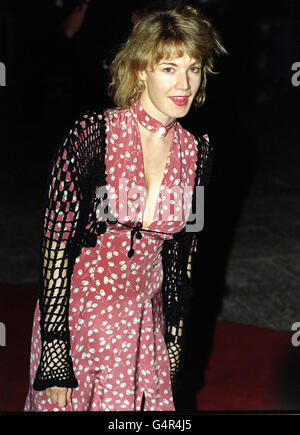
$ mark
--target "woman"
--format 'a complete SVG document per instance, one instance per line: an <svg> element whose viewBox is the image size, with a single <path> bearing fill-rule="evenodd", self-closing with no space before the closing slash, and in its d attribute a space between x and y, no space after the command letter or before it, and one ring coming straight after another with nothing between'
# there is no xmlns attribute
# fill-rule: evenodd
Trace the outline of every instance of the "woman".
<svg viewBox="0 0 300 435"><path fill-rule="evenodd" d="M183 320L190 287L192 254L196 249L196 233L187 230L187 217L198 184L205 184L210 152L207 136L198 139L181 127L177 120L187 114L193 101L201 105L205 98L206 74L212 72L213 55L226 52L210 22L192 7L150 12L136 23L128 40L116 56L111 67L110 93L117 107L101 114L87 113L76 123L57 152L50 177L42 245L42 282L40 296L34 319L31 358L31 382L24 410L43 411L137 411L142 409L168 411L174 410L173 394L183 341Z"/></svg>

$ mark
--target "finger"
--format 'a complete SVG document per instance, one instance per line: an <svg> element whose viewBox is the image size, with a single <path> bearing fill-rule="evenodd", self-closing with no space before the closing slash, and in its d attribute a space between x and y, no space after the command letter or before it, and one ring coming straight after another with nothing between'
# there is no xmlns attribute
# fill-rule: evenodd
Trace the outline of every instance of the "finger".
<svg viewBox="0 0 300 435"><path fill-rule="evenodd" d="M52 404L57 404L58 398L58 394L57 390L51 390L51 395L50 397Z"/></svg>
<svg viewBox="0 0 300 435"><path fill-rule="evenodd" d="M71 400L72 396L72 388L68 388L67 393L67 403L70 403L72 399Z"/></svg>
<svg viewBox="0 0 300 435"><path fill-rule="evenodd" d="M63 391L59 393L58 394L58 400L57 402L59 407L65 407L67 403L67 398L66 400L67 393L66 389L65 391Z"/></svg>
<svg viewBox="0 0 300 435"><path fill-rule="evenodd" d="M49 398L51 394L50 389L46 389L45 392L46 396Z"/></svg>

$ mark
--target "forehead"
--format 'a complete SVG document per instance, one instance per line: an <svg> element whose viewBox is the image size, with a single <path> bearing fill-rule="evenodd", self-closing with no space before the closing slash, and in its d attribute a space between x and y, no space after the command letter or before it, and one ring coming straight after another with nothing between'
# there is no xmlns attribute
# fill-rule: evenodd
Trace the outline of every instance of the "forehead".
<svg viewBox="0 0 300 435"><path fill-rule="evenodd" d="M183 67L188 67L194 64L199 64L202 62L201 61L189 56L188 54L184 53L183 55L179 56L164 57L162 58L153 65L154 70L155 69L162 65L167 65Z"/></svg>
<svg viewBox="0 0 300 435"><path fill-rule="evenodd" d="M188 54L184 53L183 55L179 56L165 57L161 59L157 64L166 63L171 64L169 63L178 64L192 64L198 62L194 57L190 57Z"/></svg>

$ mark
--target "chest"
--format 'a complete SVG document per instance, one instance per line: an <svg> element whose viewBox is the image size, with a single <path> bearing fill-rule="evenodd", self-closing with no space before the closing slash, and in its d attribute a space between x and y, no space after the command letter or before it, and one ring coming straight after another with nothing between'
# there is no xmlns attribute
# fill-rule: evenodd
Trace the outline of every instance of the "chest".
<svg viewBox="0 0 300 435"><path fill-rule="evenodd" d="M163 145L152 146L142 145L142 151L143 171L145 180L145 184L147 192L149 193L159 188L163 180L169 157L171 149L171 142Z"/></svg>
<svg viewBox="0 0 300 435"><path fill-rule="evenodd" d="M185 187L194 184L195 166L197 157L195 144L192 140L187 140L178 133L172 134L163 141L150 142L142 141L138 131L132 130L129 138L114 128L108 132L108 143L106 157L107 182L108 186L108 202L112 210L112 214L120 221L134 222L139 221L143 223L143 228L147 228L152 224L151 229L156 228L154 222L171 231L180 230L184 222L184 215Z"/></svg>

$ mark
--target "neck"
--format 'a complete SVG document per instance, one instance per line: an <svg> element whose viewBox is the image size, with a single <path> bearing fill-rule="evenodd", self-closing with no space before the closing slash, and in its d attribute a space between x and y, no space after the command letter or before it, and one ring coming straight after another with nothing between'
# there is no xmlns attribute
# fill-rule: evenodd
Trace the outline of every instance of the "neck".
<svg viewBox="0 0 300 435"><path fill-rule="evenodd" d="M173 118L166 116L164 121L168 120L173 119L173 121L164 123L160 120L162 117L155 116L151 113L146 109L144 107L140 100L133 105L133 111L138 123L146 129L157 137L165 137L169 132L173 132L176 127L176 123Z"/></svg>

